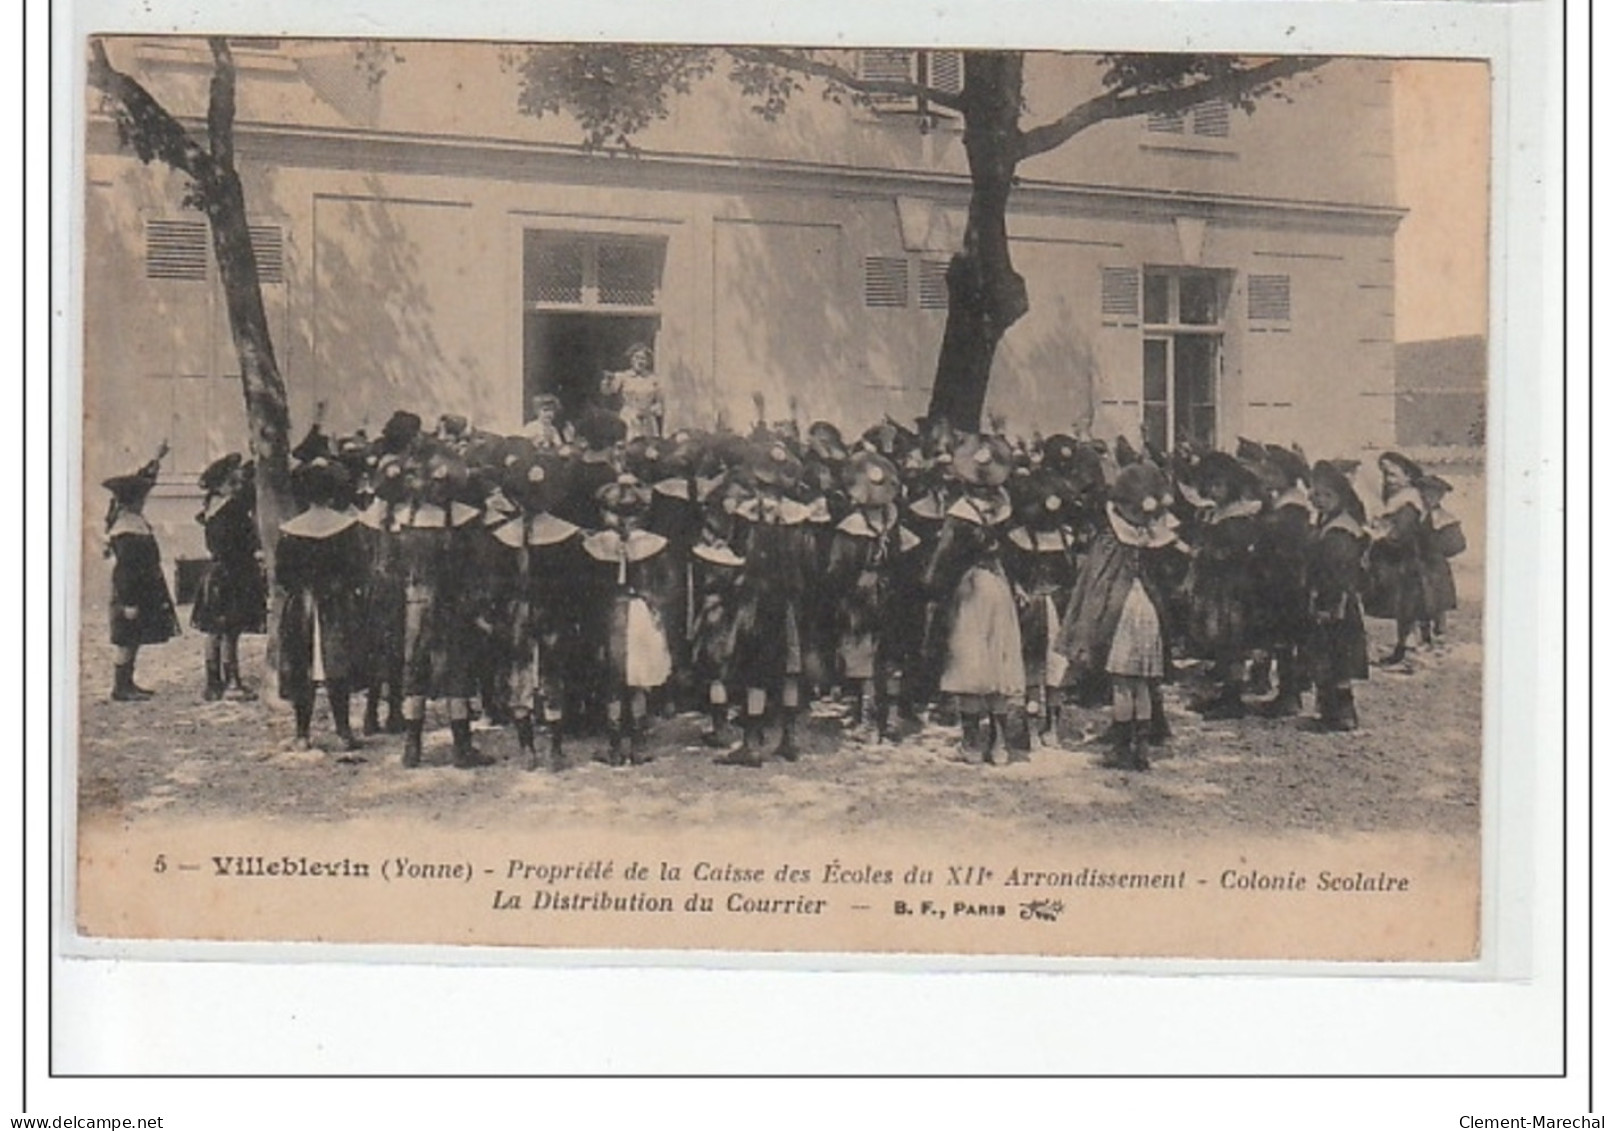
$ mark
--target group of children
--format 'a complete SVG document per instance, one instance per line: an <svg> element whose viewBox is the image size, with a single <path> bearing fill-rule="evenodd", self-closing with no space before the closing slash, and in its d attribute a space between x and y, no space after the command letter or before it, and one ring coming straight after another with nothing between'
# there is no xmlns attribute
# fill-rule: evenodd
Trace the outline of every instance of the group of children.
<svg viewBox="0 0 1615 1131"><path fill-rule="evenodd" d="M403 765L420 765L426 701L441 700L450 721L455 766L485 764L472 739L473 704L491 722L513 728L528 766L566 767L566 735L603 727L606 762L624 766L648 759L647 733L663 709L700 709L719 763L750 767L799 757L797 720L816 697L837 692L850 703L850 736L863 743L887 741L923 709L959 723L959 758L988 763L1026 759L1035 743L1057 744L1059 710L1069 698L1112 704L1108 766L1147 769L1147 748L1169 737L1161 690L1185 656L1207 661L1207 691L1190 705L1209 719L1236 719L1276 668L1277 693L1255 708L1268 716L1298 715L1311 689L1321 727L1356 728L1352 683L1369 674L1364 612L1398 621L1397 664L1415 628L1434 634L1454 600L1448 557L1463 549L1461 529L1438 504L1447 485L1394 452L1381 457L1384 513L1370 522L1345 462L1309 462L1295 449L1242 441L1236 454L1183 448L1171 455L1056 436L1026 439L883 421L849 442L829 423L630 437L621 414L591 408L548 438L485 434L450 416L429 432L416 414L397 411L378 435L327 436L318 424L294 452L292 482L299 512L280 526L275 559L279 688L308 744L317 687L324 686L340 744L358 749L349 701L364 696L363 733L403 733ZM263 628L250 466L227 456L202 476L210 567L192 621L209 634L207 697L240 693L235 636ZM106 483L116 499L108 530L122 570L135 490L126 477ZM113 639L132 638L131 597L115 572ZM119 673L114 698L131 697L133 657Z"/></svg>

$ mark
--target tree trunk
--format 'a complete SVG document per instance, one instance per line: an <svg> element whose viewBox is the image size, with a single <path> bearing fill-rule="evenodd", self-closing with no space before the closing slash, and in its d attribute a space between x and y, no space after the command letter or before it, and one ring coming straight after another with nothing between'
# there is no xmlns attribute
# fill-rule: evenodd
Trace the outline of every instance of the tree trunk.
<svg viewBox="0 0 1615 1131"><path fill-rule="evenodd" d="M219 172L205 191L205 202L233 341L239 361L253 458L256 464L257 510L260 538L273 584L273 561L280 523L292 513L288 468L290 423L286 393L273 350L249 229L241 182L233 168Z"/></svg>
<svg viewBox="0 0 1615 1131"><path fill-rule="evenodd" d="M281 522L293 513L289 476L290 421L286 392L274 353L248 221L243 187L234 162L235 66L226 39L210 39L214 63L208 114L209 161L201 165L195 193L208 218L232 337L240 367L251 451L255 464L257 523L268 583L265 691L273 695L278 664L279 603L276 599L275 561Z"/></svg>
<svg viewBox="0 0 1615 1131"><path fill-rule="evenodd" d="M951 260L947 272L948 312L927 418L945 419L958 429L973 431L980 427L994 355L1006 331L1030 309L1024 279L1015 271L1010 258L1006 214L1018 159L1023 55L1017 52L969 52L965 54L964 137L972 188L963 247Z"/></svg>

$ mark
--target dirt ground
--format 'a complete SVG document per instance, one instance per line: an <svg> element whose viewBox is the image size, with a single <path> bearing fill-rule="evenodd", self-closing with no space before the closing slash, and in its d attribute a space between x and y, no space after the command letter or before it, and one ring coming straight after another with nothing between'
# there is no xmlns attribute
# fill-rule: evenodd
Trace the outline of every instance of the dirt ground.
<svg viewBox="0 0 1615 1131"><path fill-rule="evenodd" d="M1105 710L1067 709L1059 748L1035 749L1030 763L1005 766L964 765L950 760L957 731L927 725L894 745L862 747L842 739L843 709L820 703L805 729L804 758L755 770L720 766L699 742L699 717L682 715L655 724L650 765L616 770L591 760L604 740L580 737L568 745L574 768L560 774L524 770L512 730L478 727L477 744L496 764L470 772L450 767L446 717L429 715L425 766L411 772L400 765L401 736L371 737L355 762L331 752L291 750L291 711L259 702L205 702L201 696L203 640L193 632L141 654L138 680L158 694L147 703L110 702L111 648L99 640L86 641L80 691L79 812L84 821L251 817L318 822L381 816L518 832L576 821L622 828L780 827L819 833L904 829L942 833L978 825L1033 837L1082 826L1145 834L1416 831L1478 839L1481 756L1482 649L1480 609L1472 602L1452 616L1443 645L1416 653L1402 670L1377 669L1356 692L1363 728L1351 735L1312 733L1301 719L1204 722L1184 709L1185 687L1166 690L1174 737L1146 774L1100 768ZM260 670L263 637L243 639L243 667ZM1390 625L1370 621L1372 655L1389 645ZM335 750L322 702L314 732Z"/></svg>

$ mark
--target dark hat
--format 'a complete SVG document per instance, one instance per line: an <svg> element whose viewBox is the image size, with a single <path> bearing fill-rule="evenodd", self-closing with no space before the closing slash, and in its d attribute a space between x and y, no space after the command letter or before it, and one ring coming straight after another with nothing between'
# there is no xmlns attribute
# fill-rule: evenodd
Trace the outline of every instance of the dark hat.
<svg viewBox="0 0 1615 1131"><path fill-rule="evenodd" d="M1194 480L1196 488L1203 494L1209 494L1209 485L1218 478L1226 481L1237 495L1248 498L1256 497L1259 485L1256 475L1235 457L1220 451L1211 451L1201 457L1194 469Z"/></svg>
<svg viewBox="0 0 1615 1131"><path fill-rule="evenodd" d="M1297 448L1287 448L1273 444L1267 444L1265 462L1275 468L1287 483L1310 482L1310 471L1304 454Z"/></svg>
<svg viewBox="0 0 1615 1131"><path fill-rule="evenodd" d="M993 486L1001 486L1009 479L1012 468L1012 454L1006 442L1001 437L973 434L963 438L954 449L951 464L954 475L966 484Z"/></svg>
<svg viewBox="0 0 1615 1131"><path fill-rule="evenodd" d="M654 483L668 476L664 461L673 448L667 441L653 437L639 437L628 442L624 453L624 457L628 470L643 482Z"/></svg>
<svg viewBox="0 0 1615 1131"><path fill-rule="evenodd" d="M464 415L456 414L442 414L439 419L439 430L443 435L451 437L464 437L469 431L469 421Z"/></svg>
<svg viewBox="0 0 1615 1131"><path fill-rule="evenodd" d="M243 465L243 458L240 452L232 452L215 460L204 469L198 478L198 485L200 489L209 494L217 493L233 473Z"/></svg>
<svg viewBox="0 0 1615 1131"><path fill-rule="evenodd" d="M620 516L632 516L642 514L649 509L653 496L652 489L633 475L625 473L603 486L596 493L596 501L607 511Z"/></svg>
<svg viewBox="0 0 1615 1131"><path fill-rule="evenodd" d="M1060 476L1043 467L1023 475L1014 475L1009 482L1009 491L1017 522L1033 530L1050 530L1059 526L1068 519L1072 505L1068 483Z"/></svg>
<svg viewBox="0 0 1615 1131"><path fill-rule="evenodd" d="M1114 458L1119 466L1125 467L1138 462L1139 457L1136 451L1125 436L1118 436L1114 448Z"/></svg>
<svg viewBox="0 0 1615 1131"><path fill-rule="evenodd" d="M793 486L801 479L804 469L802 461L785 441L777 440L772 443L765 442L754 445L753 453L747 464L748 469L756 482L767 486L786 487Z"/></svg>
<svg viewBox="0 0 1615 1131"><path fill-rule="evenodd" d="M158 476L160 465L158 460L154 459L144 464L137 472L111 477L102 481L103 487L112 493L120 503L144 498L155 484Z"/></svg>
<svg viewBox="0 0 1615 1131"><path fill-rule="evenodd" d="M422 419L415 413L399 410L394 412L383 427L378 446L383 453L401 453L422 433Z"/></svg>
<svg viewBox="0 0 1615 1131"><path fill-rule="evenodd" d="M626 425L620 416L597 406L586 409L576 423L576 434L590 449L603 450L623 441L626 436Z"/></svg>
<svg viewBox="0 0 1615 1131"><path fill-rule="evenodd" d="M807 447L821 459L833 462L839 462L847 458L847 449L840 430L832 423L822 420L811 423L807 431Z"/></svg>
<svg viewBox="0 0 1615 1131"><path fill-rule="evenodd" d="M895 502L901 487L901 482L896 467L884 457L873 452L861 451L849 457L844 474L848 497L858 506L883 506Z"/></svg>
<svg viewBox="0 0 1615 1131"><path fill-rule="evenodd" d="M1073 470L1081 447L1075 439L1069 435L1057 433L1044 439L1041 446L1042 456L1042 466L1057 473L1066 474Z"/></svg>
<svg viewBox="0 0 1615 1131"><path fill-rule="evenodd" d="M294 496L306 505L322 505L340 510L351 502L352 481L347 469L340 463L322 455L293 467L290 477Z"/></svg>
<svg viewBox="0 0 1615 1131"><path fill-rule="evenodd" d="M1366 511L1362 502L1348 478L1338 465L1339 461L1321 460L1312 467L1312 485L1316 488L1325 488L1341 499L1344 509L1360 522L1366 522Z"/></svg>
<svg viewBox="0 0 1615 1131"><path fill-rule="evenodd" d="M1119 507L1152 518L1166 510L1173 501L1168 478L1161 469L1152 464L1134 463L1120 469L1109 491L1111 501Z"/></svg>
<svg viewBox="0 0 1615 1131"><path fill-rule="evenodd" d="M1236 459L1246 462L1260 462L1265 461L1268 455L1269 446L1245 437L1238 437L1234 455Z"/></svg>
<svg viewBox="0 0 1615 1131"><path fill-rule="evenodd" d="M1378 457L1378 463L1390 463L1401 469L1410 482L1415 482L1424 476L1423 469L1415 461L1396 451L1384 451Z"/></svg>
<svg viewBox="0 0 1615 1131"><path fill-rule="evenodd" d="M504 494L530 516L549 511L561 497L565 484L565 477L561 471L562 460L551 452L538 452L528 458L520 459L506 468L502 481Z"/></svg>

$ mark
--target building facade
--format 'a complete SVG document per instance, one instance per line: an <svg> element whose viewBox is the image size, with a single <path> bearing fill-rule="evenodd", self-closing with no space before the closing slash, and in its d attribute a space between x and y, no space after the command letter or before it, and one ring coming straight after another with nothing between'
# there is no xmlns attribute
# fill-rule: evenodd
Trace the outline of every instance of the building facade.
<svg viewBox="0 0 1615 1131"><path fill-rule="evenodd" d="M378 428L393 409L460 414L493 431L516 431L539 391L577 405L634 340L653 344L672 425L749 427L760 395L769 418L828 419L847 429L924 413L946 313L945 265L961 240L968 189L960 125L945 112L892 98L868 107L837 104L804 90L777 121L763 121L720 72L701 83L635 139L636 153L584 153L575 122L520 112L519 53L497 44L400 44L379 73L356 65L351 45L313 41L242 42L237 145L271 325L297 433L322 401L331 429ZM1316 455L1354 455L1395 442L1393 239L1400 213L1394 198L1390 63L1337 59L1249 113L1223 104L1099 125L1024 165L1008 216L1015 264L1026 280L1032 310L1008 332L995 363L987 407L1013 430L1194 439L1230 448L1239 434L1300 445ZM164 437L174 449L152 514L180 555L196 552L194 473L214 457L247 444L240 383L204 220L182 207L183 178L126 152L92 91L87 128L83 353L86 483L144 460ZM114 41L111 55L179 113L201 119L210 61L196 41ZM1100 87L1094 57L1035 53L1026 60L1028 121L1047 120ZM847 52L849 66L957 81L957 53Z"/></svg>

